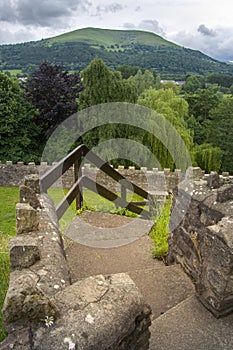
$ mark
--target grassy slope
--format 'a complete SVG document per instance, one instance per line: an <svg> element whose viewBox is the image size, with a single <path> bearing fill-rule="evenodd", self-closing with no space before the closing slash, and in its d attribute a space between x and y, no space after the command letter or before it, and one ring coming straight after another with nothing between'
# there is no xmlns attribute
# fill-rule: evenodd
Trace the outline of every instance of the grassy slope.
<svg viewBox="0 0 233 350"><path fill-rule="evenodd" d="M11 238L15 235L15 206L18 201L19 193L18 188L4 188L0 187L0 310L2 306L8 286L9 272L9 242ZM2 328L2 317L0 312L0 341L2 341L6 335L6 334Z"/></svg>
<svg viewBox="0 0 233 350"><path fill-rule="evenodd" d="M139 44L143 45L154 46L168 46L177 47L179 46L164 39L158 35L154 34L154 33L136 30L114 30L94 28L85 28L70 32L48 39L49 43L79 42L85 42L94 45L98 44L101 45L108 46L116 44L121 45Z"/></svg>

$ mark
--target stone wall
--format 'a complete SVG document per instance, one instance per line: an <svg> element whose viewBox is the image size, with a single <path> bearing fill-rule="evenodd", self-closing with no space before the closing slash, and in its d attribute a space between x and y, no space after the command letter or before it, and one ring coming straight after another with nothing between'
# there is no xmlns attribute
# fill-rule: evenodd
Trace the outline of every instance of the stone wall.
<svg viewBox="0 0 233 350"><path fill-rule="evenodd" d="M170 172L170 169L164 169L164 171L159 171L157 168L150 170L144 167L139 170L135 170L135 167L130 167L126 169L120 165L117 170L128 179L137 185L147 190L153 191L157 190L164 191L170 190L177 186L178 183L184 176L179 169L174 172ZM7 187L13 186L17 187L23 184L25 176L36 173L42 174L51 169L52 165L48 165L46 162L42 162L39 166L34 163L30 163L26 165L21 162L14 164L10 161L5 164L0 164L0 186ZM119 191L119 187L115 181L98 169L90 166L90 164L85 164L82 170L83 173L92 179L97 180L100 184L105 186L110 190L114 192ZM74 178L73 168L71 168L63 175L62 180L55 183L53 187L60 187L69 188L72 186Z"/></svg>
<svg viewBox="0 0 233 350"><path fill-rule="evenodd" d="M182 265L187 274L194 279L196 288L196 294L203 304L217 317L223 316L233 311L233 208L233 185L229 178L221 179L217 174L213 173L204 179L195 179L193 192L189 208L184 218L177 228L171 234L169 240L169 248L167 259L169 264L176 262ZM179 201L175 191L173 203L177 208L182 207L182 201L185 201L189 195L184 190L179 196Z"/></svg>
<svg viewBox="0 0 233 350"><path fill-rule="evenodd" d="M37 175L30 175L20 189L20 202L16 207L16 222L17 236L10 241L10 258L11 270L9 287L2 310L4 327L9 334L7 339L0 344L1 349L32 350L54 349L58 350L79 349L92 350L117 349L121 350L148 349L150 336L149 327L151 323L151 308L146 304L134 283L127 274L119 274L107 276L100 275L87 278L72 284L70 276L54 206L49 196L39 193L39 179Z"/></svg>

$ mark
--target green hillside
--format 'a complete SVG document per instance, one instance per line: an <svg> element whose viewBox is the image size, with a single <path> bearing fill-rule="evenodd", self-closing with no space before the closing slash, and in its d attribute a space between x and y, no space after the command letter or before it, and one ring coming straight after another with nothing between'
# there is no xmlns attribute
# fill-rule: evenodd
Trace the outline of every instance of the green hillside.
<svg viewBox="0 0 233 350"><path fill-rule="evenodd" d="M85 42L91 45L103 45L106 47L113 45L125 46L136 45L146 45L154 47L157 46L169 46L178 47L177 45L164 39L160 36L150 32L141 31L137 30L114 30L95 28L85 28L63 34L47 40L52 44L57 43L80 42Z"/></svg>
<svg viewBox="0 0 233 350"><path fill-rule="evenodd" d="M228 75L233 75L233 66L225 63L219 62L198 51L185 48L168 41L153 33L149 32L133 30L114 30L90 28L85 28L66 33L55 37L38 41L11 45L0 45L0 70L21 70L24 75L29 72L46 60L50 63L58 64L62 64L66 69L74 71L84 69L94 58L98 57L102 59L110 68L115 69L120 65L138 66L142 68L152 69L161 75L162 78L176 79L182 79L188 74L196 74L205 75L213 73L220 73Z"/></svg>

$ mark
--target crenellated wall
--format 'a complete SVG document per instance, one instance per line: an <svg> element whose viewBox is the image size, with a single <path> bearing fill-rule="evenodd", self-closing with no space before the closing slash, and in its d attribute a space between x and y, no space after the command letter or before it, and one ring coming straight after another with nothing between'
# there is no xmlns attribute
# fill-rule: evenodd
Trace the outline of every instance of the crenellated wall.
<svg viewBox="0 0 233 350"><path fill-rule="evenodd" d="M122 165L115 169L132 182L149 192L158 191L171 191L184 179L185 175L178 169L173 172L169 169L159 170L156 167L150 170L144 167L139 170L135 169L135 167L124 168ZM42 174L51 169L53 165L49 165L45 162L43 162L39 165L35 165L35 163L30 163L26 165L22 162L18 162L16 165L9 161L4 164L0 164L0 186L6 187L10 187L12 186L17 187L23 184L25 176L37 173ZM85 164L82 168L82 173L114 192L120 191L119 185L111 178L97 168L93 167L89 164ZM62 180L57 181L52 187L69 188L73 185L74 177L73 167L62 176ZM226 172L221 175L225 182L233 182L233 177ZM199 176L204 177L202 176L208 177L198 168L193 168Z"/></svg>

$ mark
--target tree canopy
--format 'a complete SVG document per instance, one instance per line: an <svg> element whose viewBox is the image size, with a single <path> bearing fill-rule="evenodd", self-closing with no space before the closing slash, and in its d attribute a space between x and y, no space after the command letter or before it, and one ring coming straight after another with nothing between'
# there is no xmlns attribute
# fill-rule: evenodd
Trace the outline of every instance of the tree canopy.
<svg viewBox="0 0 233 350"><path fill-rule="evenodd" d="M59 124L72 114L78 111L78 100L79 94L83 89L79 73L71 74L59 65L52 65L47 62L43 62L39 67L39 68L32 72L27 81L25 87L28 100L37 108L39 113L36 117L36 122L41 126L41 139L44 141Z"/></svg>
<svg viewBox="0 0 233 350"><path fill-rule="evenodd" d="M38 137L39 129L35 122L35 118L36 112L32 105L27 101L25 99L21 88L17 79L9 77L1 72L0 74L0 157L1 161L11 160L12 162L23 161L28 162L37 160L39 156L38 145Z"/></svg>

